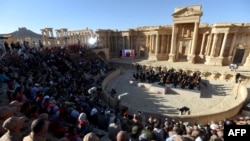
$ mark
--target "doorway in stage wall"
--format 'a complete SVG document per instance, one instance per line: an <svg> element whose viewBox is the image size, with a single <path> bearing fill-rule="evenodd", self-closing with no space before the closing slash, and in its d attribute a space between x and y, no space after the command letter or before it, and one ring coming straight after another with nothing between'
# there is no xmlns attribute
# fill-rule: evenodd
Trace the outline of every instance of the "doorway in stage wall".
<svg viewBox="0 0 250 141"><path fill-rule="evenodd" d="M245 51L245 49L237 49L234 56L232 63L240 65L238 64L241 64Z"/></svg>
<svg viewBox="0 0 250 141"><path fill-rule="evenodd" d="M180 45L178 53L179 55L178 56L178 60L181 61L187 61L187 57L189 49L189 41L187 40L185 41L181 41L183 42L182 45Z"/></svg>

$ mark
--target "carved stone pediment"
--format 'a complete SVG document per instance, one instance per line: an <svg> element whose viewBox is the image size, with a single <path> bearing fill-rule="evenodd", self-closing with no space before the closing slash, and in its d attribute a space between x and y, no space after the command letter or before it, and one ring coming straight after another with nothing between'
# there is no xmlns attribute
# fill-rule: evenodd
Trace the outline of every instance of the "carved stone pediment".
<svg viewBox="0 0 250 141"><path fill-rule="evenodd" d="M196 16L202 16L201 6L189 6L191 7L186 7L176 8L173 14L171 15L174 17L181 17Z"/></svg>

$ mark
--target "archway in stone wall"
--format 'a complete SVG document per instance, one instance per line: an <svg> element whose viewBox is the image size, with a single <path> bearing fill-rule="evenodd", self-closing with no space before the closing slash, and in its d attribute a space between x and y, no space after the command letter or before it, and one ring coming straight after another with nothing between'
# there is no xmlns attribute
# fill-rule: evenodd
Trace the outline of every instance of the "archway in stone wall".
<svg viewBox="0 0 250 141"><path fill-rule="evenodd" d="M181 61L187 61L187 57L189 52L190 46L189 48L190 40L181 40L180 42L179 40L178 51L178 60Z"/></svg>
<svg viewBox="0 0 250 141"><path fill-rule="evenodd" d="M138 57L145 57L146 55L146 47L144 45L140 45L139 48L139 52Z"/></svg>
<svg viewBox="0 0 250 141"><path fill-rule="evenodd" d="M105 53L102 51L101 51L96 54L105 60L107 60Z"/></svg>

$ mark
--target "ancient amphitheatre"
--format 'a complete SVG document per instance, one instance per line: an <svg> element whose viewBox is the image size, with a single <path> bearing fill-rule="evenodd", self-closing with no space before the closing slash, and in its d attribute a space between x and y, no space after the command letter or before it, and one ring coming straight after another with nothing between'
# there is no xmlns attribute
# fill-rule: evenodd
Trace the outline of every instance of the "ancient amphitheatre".
<svg viewBox="0 0 250 141"><path fill-rule="evenodd" d="M95 52L107 60L115 64L118 62L123 64L121 69L119 69L106 78L103 85L103 89L107 91L105 98L113 107L117 106L117 100L109 97L109 91L110 87L116 87L117 91L121 93L131 90L131 94L135 92L128 88L134 88L129 83L131 73L125 66L131 69L134 63L140 63L145 66L145 70L149 67L156 67L159 65L165 66L167 70L170 65L177 69L182 68L190 71L201 70L203 75L203 79L210 82L210 89L206 89L207 98L202 98L187 96L190 100L182 106L189 106L192 110L191 115L185 116L174 115L173 117L194 122L195 121L206 122L212 119L220 120L226 117L233 117L239 112L245 101L249 99L247 91L250 62L250 23L217 23L210 25L204 23L200 23L200 19L203 15L201 4L192 6L176 7L172 15L173 21L173 25L155 26L144 26L124 31L105 29L100 29L95 32L89 29L73 31L68 31L67 28L56 29L56 37L53 36L53 28L47 28L41 29L42 35L42 40L45 46L81 44L88 46L88 38L96 38L97 42L93 45ZM152 112L158 114L176 112L175 108L181 106L180 99L164 99L165 96L171 97L176 95L157 95L153 100L142 102L147 104L140 109L146 114ZM235 84L235 72L231 72L227 66L231 63L235 63L239 64L239 71L245 79L239 86ZM138 59L120 59L121 56L120 51L124 49L135 52ZM142 101L135 98L130 104L131 99L126 100L124 95L120 103L130 107L135 106L139 108L140 105L133 105ZM161 108L147 110L163 102L157 99L175 102L176 106L168 107L158 106ZM125 85L120 83L119 78L124 80L123 82L127 84L126 90L118 86ZM217 97L218 100L212 102L214 107L205 104L211 104L211 100ZM218 95L217 91L211 90L218 90L224 94ZM236 100L235 97L236 92L238 96ZM112 84L116 81L118 85ZM138 91L143 91L143 89L138 89ZM190 105L197 103L199 105ZM128 77L121 78L125 75ZM131 113L135 111L131 110ZM170 109L167 111L163 110Z"/></svg>

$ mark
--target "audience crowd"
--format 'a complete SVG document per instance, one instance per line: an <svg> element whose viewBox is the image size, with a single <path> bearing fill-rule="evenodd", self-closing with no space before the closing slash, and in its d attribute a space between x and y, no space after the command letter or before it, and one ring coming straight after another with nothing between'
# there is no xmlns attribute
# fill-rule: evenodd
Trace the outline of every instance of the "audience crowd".
<svg viewBox="0 0 250 141"><path fill-rule="evenodd" d="M235 119L226 119L222 121L212 121L206 124L192 124L182 121L176 121L173 119L157 119L152 116L144 117L140 111L131 115L128 114L128 109L125 107L110 108L102 99L102 91L101 84L106 74L114 69L110 64L87 48L75 47L64 48L58 47L47 48L41 45L40 48L31 48L28 43L20 44L18 48L11 46L5 56L0 59L0 91L1 95L7 95L9 103L0 105L0 141L52 141L56 140L61 141L97 141L102 139L106 135L102 133L107 133L107 140L114 141L224 141L223 129L225 125L232 125L236 124L243 125L250 125L250 120L248 116ZM96 129L104 132L96 132ZM73 52L70 48L74 48Z"/></svg>

